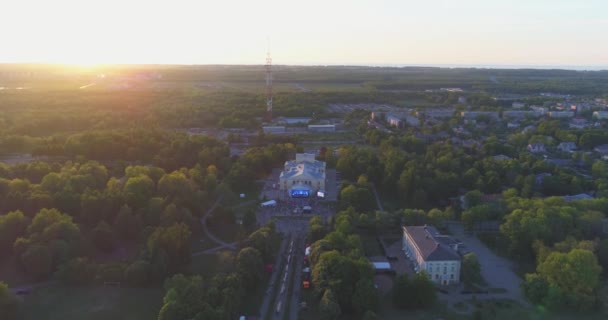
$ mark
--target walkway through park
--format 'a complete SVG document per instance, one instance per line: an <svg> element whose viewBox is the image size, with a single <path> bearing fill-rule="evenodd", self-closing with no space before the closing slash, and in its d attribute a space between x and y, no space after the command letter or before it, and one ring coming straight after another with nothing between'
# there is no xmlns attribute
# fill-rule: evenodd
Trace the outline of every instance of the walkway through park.
<svg viewBox="0 0 608 320"><path fill-rule="evenodd" d="M238 245L235 243L228 243L223 241L211 233L208 228L207 224L207 220L212 214L223 198L219 197L211 207L207 211L200 220L203 229L203 233L210 239L214 242L218 244L218 247L213 248L193 253L192 256L197 256L202 254L206 254L213 253L219 250L223 249L236 250Z"/></svg>

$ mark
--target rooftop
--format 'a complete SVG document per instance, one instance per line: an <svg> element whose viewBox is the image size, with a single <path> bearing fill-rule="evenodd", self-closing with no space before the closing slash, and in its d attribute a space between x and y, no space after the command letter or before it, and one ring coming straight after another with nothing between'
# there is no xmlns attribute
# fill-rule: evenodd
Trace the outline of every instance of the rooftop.
<svg viewBox="0 0 608 320"><path fill-rule="evenodd" d="M310 176L314 178L321 179L325 179L325 170L326 166L325 162L319 161L314 159L314 154L296 154L296 160L286 161L284 165L284 170L280 173L280 178L286 179L295 177L300 176Z"/></svg>
<svg viewBox="0 0 608 320"><path fill-rule="evenodd" d="M582 194L573 195L569 195L563 196L564 200L567 202L579 200L588 200L593 199L593 197L585 193L580 193Z"/></svg>
<svg viewBox="0 0 608 320"><path fill-rule="evenodd" d="M450 247L450 245L454 245L458 242L451 237L440 234L434 226L408 226L403 228L403 230L410 235L419 251L425 261L461 260L457 252Z"/></svg>

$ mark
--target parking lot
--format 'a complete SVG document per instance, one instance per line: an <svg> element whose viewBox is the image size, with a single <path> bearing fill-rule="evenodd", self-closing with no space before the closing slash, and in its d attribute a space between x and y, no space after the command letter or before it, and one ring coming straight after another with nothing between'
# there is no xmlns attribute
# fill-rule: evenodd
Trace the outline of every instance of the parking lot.
<svg viewBox="0 0 608 320"><path fill-rule="evenodd" d="M457 222L448 224L449 229L451 233L461 239L469 252L474 252L478 258L481 268L481 274L491 288L501 288L506 290L506 293L489 294L486 296L490 297L511 299L517 301L523 305L527 305L527 301L523 296L521 288L522 279L516 275L513 270L513 263L507 259L496 255L476 237L472 235L465 235L463 225Z"/></svg>
<svg viewBox="0 0 608 320"><path fill-rule="evenodd" d="M408 260L402 248L402 241L398 241L386 247L386 252L387 256L394 257L398 260L390 260L391 267L398 275L406 273L410 275L415 274L412 264L412 262Z"/></svg>

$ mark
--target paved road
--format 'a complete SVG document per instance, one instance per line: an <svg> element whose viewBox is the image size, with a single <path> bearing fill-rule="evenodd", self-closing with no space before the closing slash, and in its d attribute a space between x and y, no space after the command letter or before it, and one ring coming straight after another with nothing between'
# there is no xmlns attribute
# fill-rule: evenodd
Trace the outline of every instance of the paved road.
<svg viewBox="0 0 608 320"><path fill-rule="evenodd" d="M491 288L503 288L508 291L505 293L501 293L478 295L477 298L485 297L498 298L505 298L517 301L526 307L528 304L522 293L521 287L522 279L518 277L512 269L514 266L512 262L507 259L497 256L488 248L475 236L465 234L462 224L458 222L453 222L448 224L449 229L452 234L461 240L468 249L476 254L480 263L482 275ZM471 295L461 295L463 298L470 299Z"/></svg>
<svg viewBox="0 0 608 320"><path fill-rule="evenodd" d="M279 280L279 276L283 274L283 269L282 267L285 261L285 257L288 244L292 239L291 237L284 237L279 249L274 266L272 275L268 285L264 299L260 308L260 319L266 319L267 313L269 310L269 305L275 295L275 283ZM274 308L270 308L270 312L274 312ZM277 289L280 290L280 288Z"/></svg>
<svg viewBox="0 0 608 320"><path fill-rule="evenodd" d="M304 265L305 241L299 241L297 248L295 251L294 263L294 267L293 269L295 273L293 280L292 294L290 298L291 300L289 306L289 315L288 319L293 320L297 320L299 311L300 299L300 293L302 286L302 270Z"/></svg>
<svg viewBox="0 0 608 320"><path fill-rule="evenodd" d="M286 264L286 268L283 272L280 279L281 283L277 297L275 300L274 309L272 316L272 320L283 320L288 310L288 305L292 302L293 292L291 296L288 294L291 286L293 285L293 278L302 272L296 268L296 260L300 253L298 249L303 245L300 237L294 234L292 237L293 246L290 245L287 254L289 258ZM297 308L297 304L295 307L290 305L289 308ZM297 320L297 311L296 313L296 318Z"/></svg>

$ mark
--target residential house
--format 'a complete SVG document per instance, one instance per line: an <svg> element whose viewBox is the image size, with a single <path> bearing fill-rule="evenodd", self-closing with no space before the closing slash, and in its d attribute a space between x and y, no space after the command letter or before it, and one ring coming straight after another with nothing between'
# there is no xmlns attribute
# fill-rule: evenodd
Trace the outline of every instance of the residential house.
<svg viewBox="0 0 608 320"><path fill-rule="evenodd" d="M286 130L285 126L266 126L262 127L264 133L271 134L281 134L286 132Z"/></svg>
<svg viewBox="0 0 608 320"><path fill-rule="evenodd" d="M542 143L532 143L527 146L527 150L530 152L535 153L545 152L546 150L546 148L544 144Z"/></svg>
<svg viewBox="0 0 608 320"><path fill-rule="evenodd" d="M452 129L453 133L457 135L469 135L472 133L470 132L461 126L460 126Z"/></svg>
<svg viewBox="0 0 608 320"><path fill-rule="evenodd" d="M576 143L574 142L560 142L557 148L562 151L565 152L571 152L577 148Z"/></svg>
<svg viewBox="0 0 608 320"><path fill-rule="evenodd" d="M371 119L375 121L384 121L386 116L385 112L378 111L375 111L371 112Z"/></svg>
<svg viewBox="0 0 608 320"><path fill-rule="evenodd" d="M551 111L547 114L552 118L570 118L574 117L574 112L570 111Z"/></svg>
<svg viewBox="0 0 608 320"><path fill-rule="evenodd" d="M561 197L567 202L569 202L579 200L589 200L594 198L588 194L584 193L580 193L582 194L572 195L568 195Z"/></svg>
<svg viewBox="0 0 608 320"><path fill-rule="evenodd" d="M541 115L545 115L548 111L548 108L540 106L539 106L534 105L530 107L530 109L536 112Z"/></svg>
<svg viewBox="0 0 608 320"><path fill-rule="evenodd" d="M450 107L444 107L442 108L427 108L421 111L416 112L416 116L421 117L419 116L424 116L428 118L450 118L454 115L455 109Z"/></svg>
<svg viewBox="0 0 608 320"><path fill-rule="evenodd" d="M501 161L512 160L512 158L503 154L501 154L494 156L493 159L496 160Z"/></svg>
<svg viewBox="0 0 608 320"><path fill-rule="evenodd" d="M512 105L512 107L516 109L520 109L525 107L525 103L519 102L513 102Z"/></svg>
<svg viewBox="0 0 608 320"><path fill-rule="evenodd" d="M481 142L478 141L473 139L462 140L462 147L471 149L473 148L477 148L481 147Z"/></svg>
<svg viewBox="0 0 608 320"><path fill-rule="evenodd" d="M535 111L529 110L517 110L515 111L502 111L504 112L502 114L503 118L514 119L522 119L528 117L539 117L543 115Z"/></svg>
<svg viewBox="0 0 608 320"><path fill-rule="evenodd" d="M308 125L308 131L313 132L335 132L336 130L336 126L333 124L327 124L323 125Z"/></svg>
<svg viewBox="0 0 608 320"><path fill-rule="evenodd" d="M499 112L495 111L464 111L462 112L461 113L461 117L462 117L466 120L475 120L479 118L477 117L486 117L497 120L499 119Z"/></svg>
<svg viewBox="0 0 608 320"><path fill-rule="evenodd" d="M593 118L600 120L604 119L608 119L608 111L596 111L594 112L593 113Z"/></svg>
<svg viewBox="0 0 608 320"><path fill-rule="evenodd" d="M405 127L405 124L415 127L419 125L419 120L415 117L412 116L408 113L403 112L401 113L387 113L386 116L386 122L390 125L398 128L402 128Z"/></svg>
<svg viewBox="0 0 608 320"><path fill-rule="evenodd" d="M533 132L536 131L536 126L532 125L531 125L524 127L524 129L522 131L523 134L525 134L529 132Z"/></svg>
<svg viewBox="0 0 608 320"><path fill-rule="evenodd" d="M414 269L417 273L425 270L432 281L441 285L458 284L460 280L461 257L458 251L459 242L452 237L440 234L435 227L425 225L423 226L406 226L402 227L403 234L402 243L402 249L407 257L414 264Z"/></svg>
<svg viewBox="0 0 608 320"><path fill-rule="evenodd" d="M598 153L602 156L602 159L604 159L608 158L608 144L603 144L603 145L595 147L593 150Z"/></svg>
<svg viewBox="0 0 608 320"><path fill-rule="evenodd" d="M569 124L569 128L578 129L583 129L588 127L592 125L585 119L581 118L574 118L576 119L572 119Z"/></svg>
<svg viewBox="0 0 608 320"><path fill-rule="evenodd" d="M520 124L521 123L515 122L509 122L508 121L507 126L508 129L519 128Z"/></svg>

